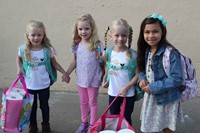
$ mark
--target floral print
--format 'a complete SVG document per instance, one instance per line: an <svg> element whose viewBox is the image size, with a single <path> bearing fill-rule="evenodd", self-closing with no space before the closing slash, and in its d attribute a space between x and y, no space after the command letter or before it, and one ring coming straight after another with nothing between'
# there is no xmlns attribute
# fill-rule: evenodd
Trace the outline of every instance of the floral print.
<svg viewBox="0 0 200 133"><path fill-rule="evenodd" d="M182 122L184 121L183 117L183 113L182 109L180 105L180 100L174 102L166 105L157 105L156 102L155 95L154 95L146 93L144 95L144 99L142 107L140 119L141 119L141 131L144 132L157 132L161 131L166 128L168 128L175 132L176 129L176 122ZM147 66L146 70L147 80L149 83L154 82L154 73L152 69L151 65L153 54L150 52L149 51L148 57Z"/></svg>

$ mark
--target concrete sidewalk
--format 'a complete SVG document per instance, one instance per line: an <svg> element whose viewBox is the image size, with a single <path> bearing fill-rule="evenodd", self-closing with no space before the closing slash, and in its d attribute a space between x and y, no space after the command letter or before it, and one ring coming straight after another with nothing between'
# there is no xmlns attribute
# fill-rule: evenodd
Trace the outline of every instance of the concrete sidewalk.
<svg viewBox="0 0 200 133"><path fill-rule="evenodd" d="M54 133L75 133L75 132L78 127L80 123L80 114L79 101L79 97L77 93L61 92L59 92L51 91L51 95L49 103L50 103L50 118L51 128L53 132ZM200 97L196 98L196 99L186 102L182 104L185 116L185 122L183 123L178 124L176 133L200 133L200 114L199 116L200 110ZM132 116L133 122L133 128L137 131L135 132L140 133L140 121L139 119L142 102L142 100L140 101L135 103L135 106L134 111ZM99 118L103 113L108 105L108 96L105 94L99 94ZM39 130L41 133L41 112L39 108L38 110L38 124ZM28 127L22 132L24 133L28 133Z"/></svg>

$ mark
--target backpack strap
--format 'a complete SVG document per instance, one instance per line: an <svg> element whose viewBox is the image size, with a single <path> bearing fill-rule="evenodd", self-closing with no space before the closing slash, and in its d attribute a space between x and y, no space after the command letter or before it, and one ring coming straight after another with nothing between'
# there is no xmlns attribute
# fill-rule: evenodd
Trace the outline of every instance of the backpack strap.
<svg viewBox="0 0 200 133"><path fill-rule="evenodd" d="M19 46L20 54L21 59L22 58L23 72L24 73L25 73L27 78L30 78L30 69L31 65L32 67L34 66L32 65L31 64L29 60L28 62L25 58L25 44Z"/></svg>
<svg viewBox="0 0 200 133"><path fill-rule="evenodd" d="M110 61L112 51L114 47L111 48L110 47L107 51L106 49L106 55L107 59L106 63L108 70L107 80L109 83L110 77L110 68L112 67Z"/></svg>
<svg viewBox="0 0 200 133"><path fill-rule="evenodd" d="M57 70L52 66L51 62L51 58L49 52L50 51L46 48L42 49L44 50L44 56L45 62L44 60L45 64L44 64L48 73L50 77L50 85L51 85L55 82L57 81Z"/></svg>
<svg viewBox="0 0 200 133"><path fill-rule="evenodd" d="M163 67L165 72L168 77L170 76L170 58L171 52L173 48L169 46L168 45L165 49L163 56L163 61L162 59L163 64Z"/></svg>
<svg viewBox="0 0 200 133"><path fill-rule="evenodd" d="M77 44L73 45L72 49L71 47L72 52L76 54L79 44L80 43L75 43Z"/></svg>
<svg viewBox="0 0 200 133"><path fill-rule="evenodd" d="M130 49L131 53L131 58L129 62L129 63L128 67L129 65L128 69L129 77L131 80L135 74L136 67L137 65L136 60L134 60L136 57L135 51L132 49Z"/></svg>
<svg viewBox="0 0 200 133"><path fill-rule="evenodd" d="M97 48L95 49L96 57L99 63L103 63L102 49L100 41L97 45Z"/></svg>

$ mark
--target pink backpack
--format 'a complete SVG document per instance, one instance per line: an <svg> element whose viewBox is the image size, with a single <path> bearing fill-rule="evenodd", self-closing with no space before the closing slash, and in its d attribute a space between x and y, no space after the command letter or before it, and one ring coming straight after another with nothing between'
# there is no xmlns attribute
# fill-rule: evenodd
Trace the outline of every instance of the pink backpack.
<svg viewBox="0 0 200 133"><path fill-rule="evenodd" d="M192 63L190 58L184 55L181 51L177 49L177 50L180 54L181 59L181 63L183 74L183 81L182 85L184 88L183 92L181 92L181 101L183 102L197 97L198 95L198 84L196 78L196 72L194 67ZM169 78L170 74L169 72L170 70L170 52L171 52L173 48L169 46L165 49L165 51L163 55L163 66L166 74Z"/></svg>

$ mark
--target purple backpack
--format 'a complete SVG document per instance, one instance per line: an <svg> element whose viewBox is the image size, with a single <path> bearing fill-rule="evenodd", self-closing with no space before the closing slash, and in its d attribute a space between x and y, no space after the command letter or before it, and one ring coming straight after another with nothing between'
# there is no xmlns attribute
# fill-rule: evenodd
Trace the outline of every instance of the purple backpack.
<svg viewBox="0 0 200 133"><path fill-rule="evenodd" d="M197 97L198 95L198 84L196 78L196 72L194 67L192 63L190 58L184 55L181 51L177 49L177 50L180 54L181 59L181 63L183 74L183 81L182 85L184 88L183 87L183 92L181 92L181 101L183 102ZM166 74L169 78L170 74L169 72L170 70L170 52L171 52L173 48L169 46L165 49L165 51L163 55L163 66Z"/></svg>

